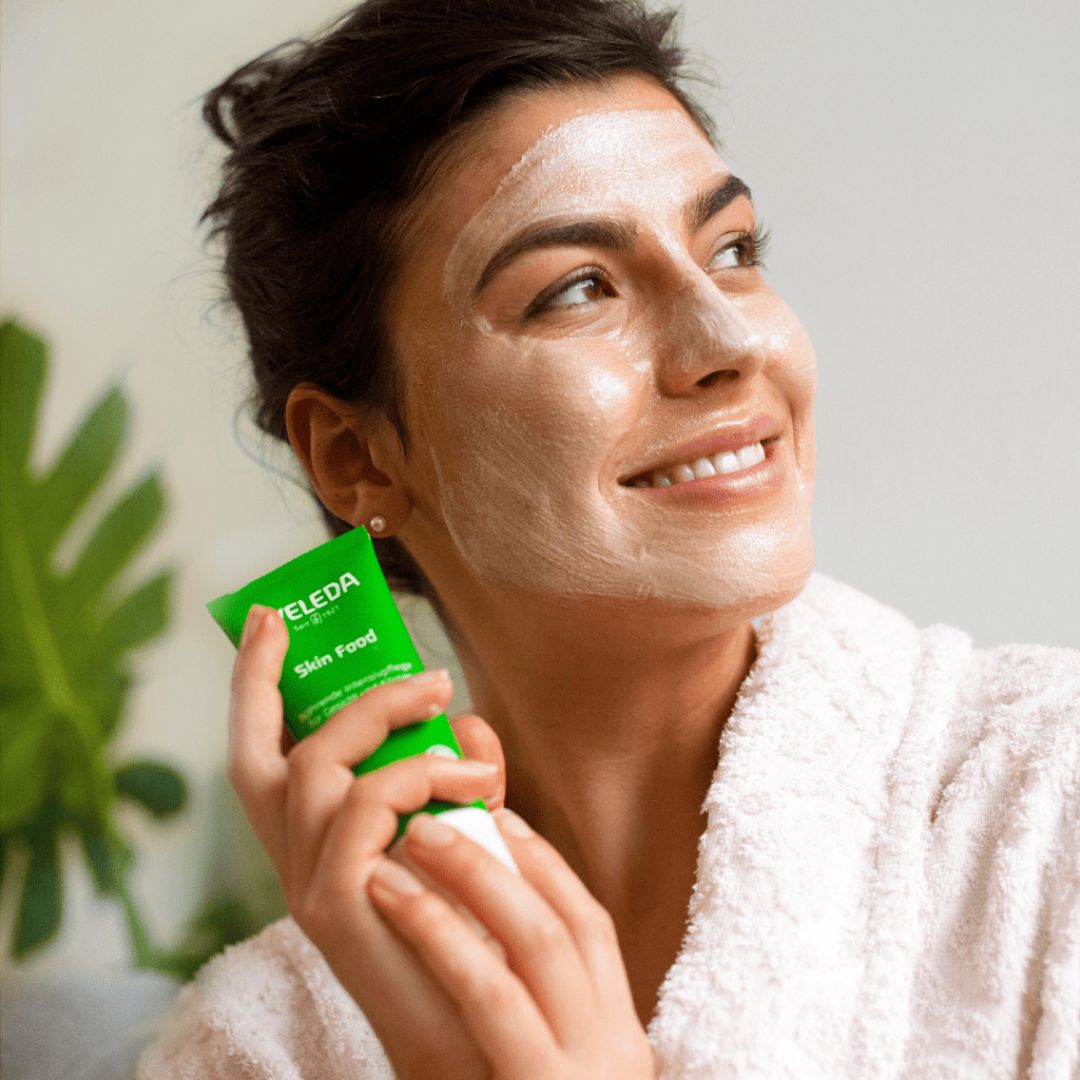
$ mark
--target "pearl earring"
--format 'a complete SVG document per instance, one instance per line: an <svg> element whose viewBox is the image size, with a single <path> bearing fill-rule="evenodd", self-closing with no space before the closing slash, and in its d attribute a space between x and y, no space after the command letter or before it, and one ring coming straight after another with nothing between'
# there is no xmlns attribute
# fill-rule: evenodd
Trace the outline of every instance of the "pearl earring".
<svg viewBox="0 0 1080 1080"><path fill-rule="evenodd" d="M370 520L369 525L369 529L374 532L381 532L385 530L387 526L387 521L382 515L375 515Z"/></svg>

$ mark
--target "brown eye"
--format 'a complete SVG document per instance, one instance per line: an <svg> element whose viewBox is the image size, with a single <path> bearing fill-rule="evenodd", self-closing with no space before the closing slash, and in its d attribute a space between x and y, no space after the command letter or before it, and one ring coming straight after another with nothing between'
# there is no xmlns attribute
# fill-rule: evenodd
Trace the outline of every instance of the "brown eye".
<svg viewBox="0 0 1080 1080"><path fill-rule="evenodd" d="M742 249L743 245L741 241L736 241L720 249L713 255L708 264L708 269L722 269L733 268L744 265L746 261Z"/></svg>
<svg viewBox="0 0 1080 1080"><path fill-rule="evenodd" d="M605 274L596 268L582 270L577 277L551 287L538 297L525 312L524 319L528 320L556 310L587 306L615 293Z"/></svg>
<svg viewBox="0 0 1080 1080"><path fill-rule="evenodd" d="M760 225L751 233L741 233L715 251L705 266L706 271L723 270L744 267L762 267L769 239L769 231Z"/></svg>
<svg viewBox="0 0 1080 1080"><path fill-rule="evenodd" d="M598 277L590 276L570 283L557 293L550 301L550 307L568 307L596 301L604 295L603 286Z"/></svg>

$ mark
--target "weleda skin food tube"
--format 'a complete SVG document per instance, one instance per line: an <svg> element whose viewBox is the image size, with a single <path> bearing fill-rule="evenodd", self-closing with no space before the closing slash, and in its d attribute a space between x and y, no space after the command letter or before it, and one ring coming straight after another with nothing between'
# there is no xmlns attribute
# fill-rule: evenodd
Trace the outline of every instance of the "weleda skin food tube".
<svg viewBox="0 0 1080 1080"><path fill-rule="evenodd" d="M241 588L211 601L206 607L236 647L252 604L276 608L284 620L290 639L279 684L286 723L295 740L303 739L342 707L377 685L419 673L424 668L377 560L370 536L363 527L358 527L303 554ZM368 758L353 767L358 776L419 753L459 758L463 756L445 712L392 732ZM511 868L518 868L482 799L465 806L433 799L424 809L480 844ZM413 814L400 816L397 834L399 839Z"/></svg>

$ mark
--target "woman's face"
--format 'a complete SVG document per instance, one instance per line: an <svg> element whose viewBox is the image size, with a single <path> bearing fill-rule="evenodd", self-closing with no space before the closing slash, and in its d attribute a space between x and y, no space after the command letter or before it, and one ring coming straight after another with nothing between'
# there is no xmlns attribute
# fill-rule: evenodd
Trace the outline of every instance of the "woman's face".
<svg viewBox="0 0 1080 1080"><path fill-rule="evenodd" d="M705 607L767 607L798 592L813 566L810 522L814 467L813 407L816 373L814 353L802 326L753 265L755 214L749 197L673 97L646 78L626 77L608 83L540 91L499 106L467 153L438 180L409 235L403 272L392 299L391 330L403 380L411 453L402 467L413 509L401 535L423 564L475 575L487 584L576 598L631 598ZM648 488L628 481L715 454L727 428L761 421L762 427L735 433L736 446L765 441L766 458L724 477Z"/></svg>

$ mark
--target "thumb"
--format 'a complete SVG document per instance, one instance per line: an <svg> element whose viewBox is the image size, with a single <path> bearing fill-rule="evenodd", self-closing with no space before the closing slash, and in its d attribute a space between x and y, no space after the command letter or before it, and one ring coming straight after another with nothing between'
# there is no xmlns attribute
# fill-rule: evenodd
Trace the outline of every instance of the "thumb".
<svg viewBox="0 0 1080 1080"><path fill-rule="evenodd" d="M499 770L495 794L485 801L489 810L501 808L505 802L506 784L505 759L500 740L489 724L479 716L471 713L460 713L448 719L465 757L491 762L497 765Z"/></svg>

